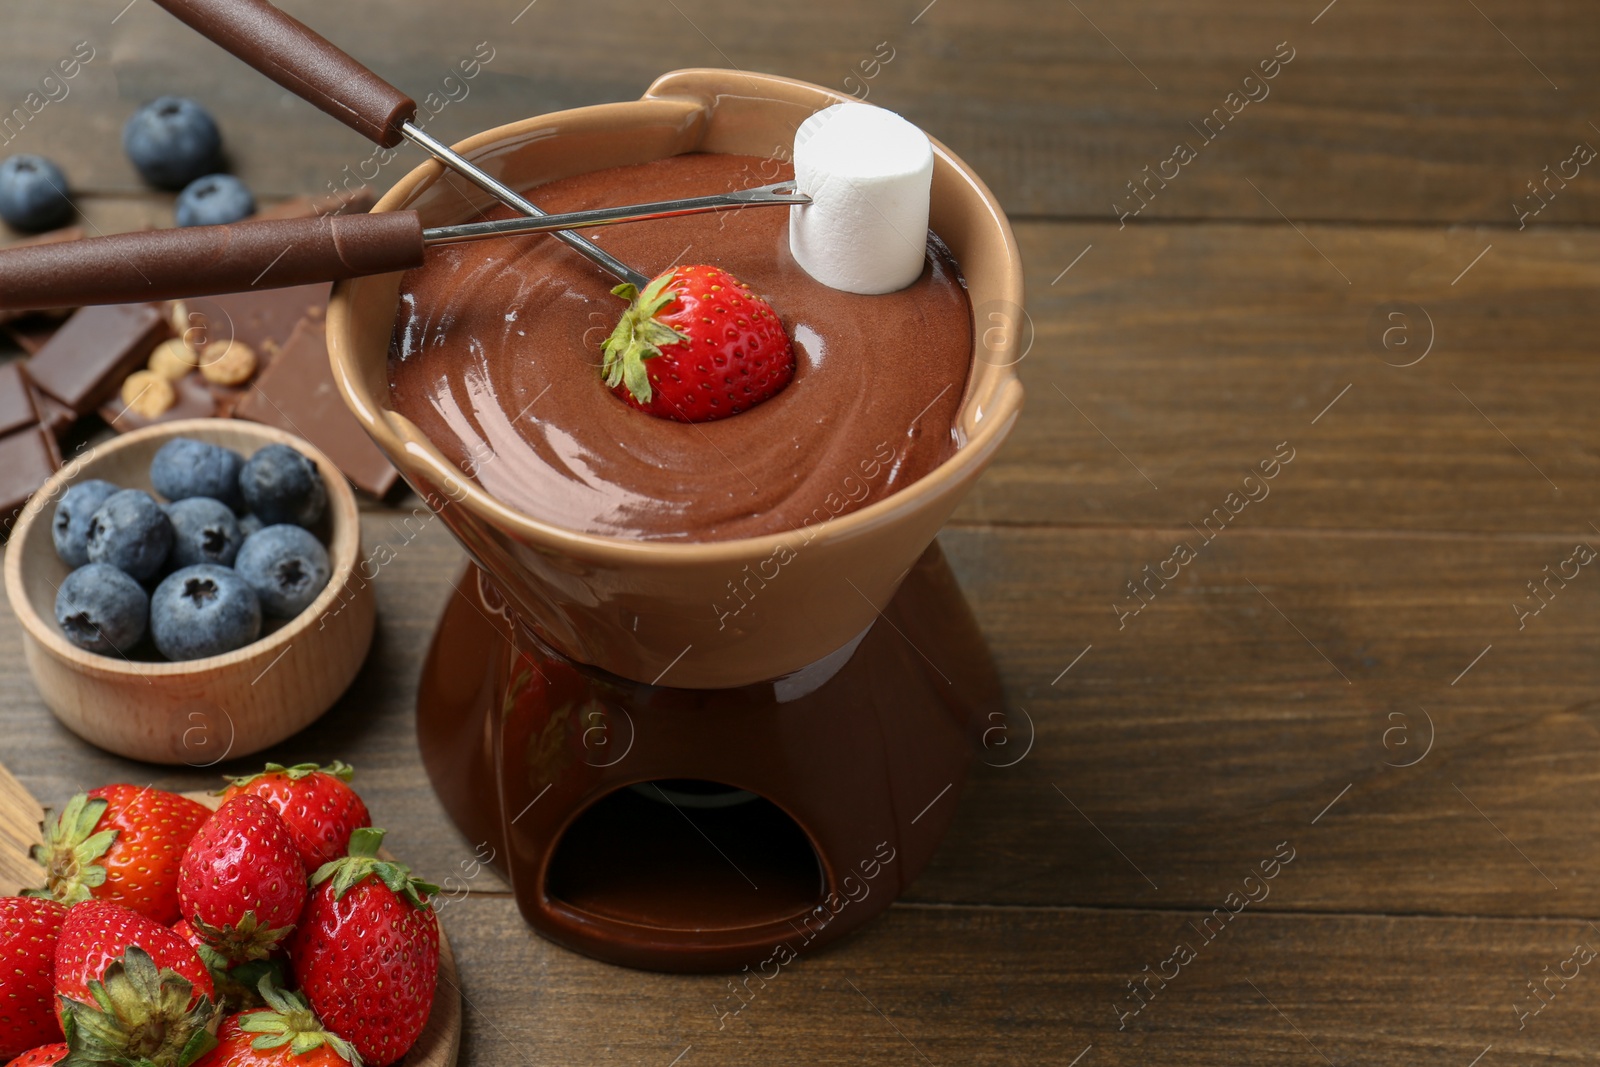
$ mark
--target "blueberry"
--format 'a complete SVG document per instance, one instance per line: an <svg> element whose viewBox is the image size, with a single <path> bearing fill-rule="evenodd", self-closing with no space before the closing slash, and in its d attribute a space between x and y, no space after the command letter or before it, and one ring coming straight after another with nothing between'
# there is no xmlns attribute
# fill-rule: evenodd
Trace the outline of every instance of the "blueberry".
<svg viewBox="0 0 1600 1067"><path fill-rule="evenodd" d="M161 570L172 545L174 534L171 522L154 499L144 491L128 489L113 493L91 516L86 537L88 556L91 562L111 564L135 579L142 581L151 578Z"/></svg>
<svg viewBox="0 0 1600 1067"><path fill-rule="evenodd" d="M243 456L229 449L194 439L181 437L170 440L159 449L150 466L150 479L156 491L171 501L197 497L209 497L236 508L242 501L238 489L239 474L244 465Z"/></svg>
<svg viewBox="0 0 1600 1067"><path fill-rule="evenodd" d="M189 99L168 96L159 98L139 109L124 126L122 138L124 150L143 178L158 188L179 190L194 180L219 170L221 139L215 120L200 105Z"/></svg>
<svg viewBox="0 0 1600 1067"><path fill-rule="evenodd" d="M266 614L284 618L296 616L314 600L328 582L332 570L326 550L312 534L298 526L282 524L267 527L247 538L238 553L234 568L255 591Z"/></svg>
<svg viewBox="0 0 1600 1067"><path fill-rule="evenodd" d="M67 180L60 168L48 160L34 155L15 155L0 163L0 218L18 230L34 232L57 228L66 225L76 211L67 195Z"/></svg>
<svg viewBox="0 0 1600 1067"><path fill-rule="evenodd" d="M255 513L248 513L238 518L238 525L242 538L247 538L264 528L265 524Z"/></svg>
<svg viewBox="0 0 1600 1067"><path fill-rule="evenodd" d="M122 654L138 643L145 633L149 611L149 599L139 583L115 567L104 563L90 563L71 572L59 587L55 605L56 619L67 639L81 648L106 654Z"/></svg>
<svg viewBox="0 0 1600 1067"><path fill-rule="evenodd" d="M89 562L87 546L87 532L92 515L110 496L119 491L119 487L103 480L90 480L71 486L57 502L52 527L54 545L60 559L72 568L80 567Z"/></svg>
<svg viewBox="0 0 1600 1067"><path fill-rule="evenodd" d="M230 224L239 221L255 213L256 203L249 189L237 178L224 174L214 174L197 179L186 186L178 196L175 207L176 223L180 227Z"/></svg>
<svg viewBox="0 0 1600 1067"><path fill-rule="evenodd" d="M175 569L204 563L231 567L243 540L237 521L231 508L217 500L204 497L188 497L165 506L164 510L173 526L174 539L167 565Z"/></svg>
<svg viewBox="0 0 1600 1067"><path fill-rule="evenodd" d="M261 608L253 589L237 573L226 567L204 564L179 569L163 579L150 600L150 627L158 650L171 661L190 660L225 653L247 645L260 636Z"/></svg>
<svg viewBox="0 0 1600 1067"><path fill-rule="evenodd" d="M246 505L267 525L290 523L301 526L311 526L321 517L326 505L326 489L315 464L295 449L282 444L271 444L256 452L245 464L240 474L239 483Z"/></svg>

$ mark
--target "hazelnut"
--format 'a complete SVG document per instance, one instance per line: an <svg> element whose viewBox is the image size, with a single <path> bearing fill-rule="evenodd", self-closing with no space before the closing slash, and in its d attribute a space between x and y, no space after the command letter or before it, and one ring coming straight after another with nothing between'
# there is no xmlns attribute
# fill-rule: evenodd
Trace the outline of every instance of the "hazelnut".
<svg viewBox="0 0 1600 1067"><path fill-rule="evenodd" d="M121 398L126 410L147 419L154 419L173 407L176 402L176 395L173 385L168 379L148 370L133 372L123 383L121 389Z"/></svg>
<svg viewBox="0 0 1600 1067"><path fill-rule="evenodd" d="M207 345L200 358L200 370L206 380L215 384L229 386L242 385L254 375L257 367L257 356L250 347L235 339L215 345Z"/></svg>
<svg viewBox="0 0 1600 1067"><path fill-rule="evenodd" d="M150 371L170 381L177 381L194 369L198 361L198 355L181 339L173 339L162 342L152 353L147 364Z"/></svg>

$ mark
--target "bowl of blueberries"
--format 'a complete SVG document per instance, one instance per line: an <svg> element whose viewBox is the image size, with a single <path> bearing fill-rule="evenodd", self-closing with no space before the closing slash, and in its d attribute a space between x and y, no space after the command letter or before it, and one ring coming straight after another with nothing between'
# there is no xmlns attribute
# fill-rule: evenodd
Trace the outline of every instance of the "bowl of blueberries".
<svg viewBox="0 0 1600 1067"><path fill-rule="evenodd" d="M326 711L354 680L370 646L375 620L370 584L357 572L361 528L354 494L338 469L311 444L274 428L236 420L196 419L151 426L84 449L35 494L12 531L5 567L6 594L22 626L26 660L44 702L71 731L102 748L138 760L203 766L264 749L301 729Z"/></svg>

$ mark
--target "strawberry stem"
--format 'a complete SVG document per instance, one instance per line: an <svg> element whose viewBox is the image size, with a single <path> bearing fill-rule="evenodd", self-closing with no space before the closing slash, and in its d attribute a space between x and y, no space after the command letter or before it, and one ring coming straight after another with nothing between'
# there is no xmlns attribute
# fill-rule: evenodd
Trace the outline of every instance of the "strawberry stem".
<svg viewBox="0 0 1600 1067"><path fill-rule="evenodd" d="M192 984L172 969L159 969L144 948L134 945L106 967L101 979L87 983L93 1004L60 996L65 1038L72 1052L60 1062L68 1067L113 1064L147 1067L188 1067L218 1044L212 1032L217 1007L208 996L194 997Z"/></svg>
<svg viewBox="0 0 1600 1067"><path fill-rule="evenodd" d="M23 895L56 899L70 905L90 900L92 888L104 884L107 877L106 867L95 862L105 855L119 834L114 829L95 833L94 828L109 805L104 798L90 798L85 794L76 794L53 821L47 818L43 825L44 843L32 847L30 856L46 870L46 888L24 890Z"/></svg>
<svg viewBox="0 0 1600 1067"><path fill-rule="evenodd" d="M662 346L689 340L684 334L657 319L655 315L678 299L678 293L668 287L674 277L674 271L670 270L654 278L641 293L631 283L623 283L612 290L613 294L630 302L603 348L602 372L607 388L614 388L620 383L625 383L630 394L642 405L650 402L653 392L644 361L660 356Z"/></svg>
<svg viewBox="0 0 1600 1067"><path fill-rule="evenodd" d="M331 880L335 900L339 900L354 887L370 876L376 878L394 893L419 909L428 907L428 898L440 892L438 886L413 878L408 867L392 860L381 859L378 855L386 831L365 826L352 832L347 856L324 864L312 876L311 885L315 887Z"/></svg>
<svg viewBox="0 0 1600 1067"><path fill-rule="evenodd" d="M351 781L354 771L350 765L335 759L327 765L305 763L288 766L270 762L266 764L263 771L240 777L223 777L234 787L244 787L260 778L275 774L282 774L292 781L299 781L316 773L324 773L347 783ZM219 796L226 789L217 791Z"/></svg>
<svg viewBox="0 0 1600 1067"><path fill-rule="evenodd" d="M291 1055L302 1055L315 1049L326 1046L353 1067L362 1067L362 1061L356 1050L343 1038L327 1030L301 995L278 989L270 976L263 976L257 987L267 1009L245 1013L239 1020L240 1030L259 1035L250 1043L253 1050L264 1051L287 1046Z"/></svg>

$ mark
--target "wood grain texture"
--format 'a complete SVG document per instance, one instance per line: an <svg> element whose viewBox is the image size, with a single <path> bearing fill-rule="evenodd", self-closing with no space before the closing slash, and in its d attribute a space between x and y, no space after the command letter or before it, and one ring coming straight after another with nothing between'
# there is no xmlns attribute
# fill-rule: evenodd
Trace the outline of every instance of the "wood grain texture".
<svg viewBox="0 0 1600 1067"><path fill-rule="evenodd" d="M1600 582L1593 569L1529 592L1600 532L1600 449L1596 445L1600 182L1587 166L1519 229L1529 189L1583 142L1600 146L1599 17L1567 2L1322 0L849 4L839 0L749 10L725 0L336 5L282 4L421 99L483 41L495 56L427 128L448 141L532 113L637 96L662 70L698 64L768 70L852 91L881 41L895 54L867 85L870 98L921 123L979 170L1013 215L1027 268L1033 348L1021 367L1029 405L1011 441L941 539L1004 673L1011 718L985 749L936 861L883 920L734 1000L725 979L649 975L607 967L540 942L444 816L423 779L412 726L417 668L461 556L442 528L409 504L364 513L364 542L394 549L377 582L378 638L355 687L328 715L263 758L351 760L375 819L423 876L446 885L442 919L460 956L466 1063L669 1063L1440 1064L1592 1061L1600 994L1573 978L1537 1014L1528 983L1560 968L1580 942L1600 949L1600 773ZM264 198L319 191L361 165L371 147L143 4L16 0L0 48L0 114L80 38L106 46L8 150L46 150L68 167L91 225L107 232L171 223L171 197L142 192L114 143L125 114L160 91L197 95L222 119L235 167ZM118 779L192 789L256 761L171 769L128 763L81 745L43 711L27 682L11 618L0 618L0 754L39 797L58 804L83 783ZM1154 169L1284 40L1296 58L1134 217L1127 183ZM1200 951L1135 1017L1126 983L1163 965L1181 940ZM1295 452L1256 501L1244 478L1284 442ZM1196 554L1174 577L1131 592L1183 542ZM1211 942L1203 932L1244 893L1259 896ZM1285 841L1296 856L1268 885L1259 872ZM409 148L373 181L380 189L418 158Z"/></svg>
<svg viewBox="0 0 1600 1067"><path fill-rule="evenodd" d="M1600 396L1600 307L1591 296L1600 279L1600 237L1589 231L1510 234L1474 229L1303 226L1304 237L1280 220L1277 224L1152 226L1025 224L1019 227L1035 346L1018 368L1027 391L1027 410L1001 459L957 514L967 520L1003 523L1196 526L1281 442L1288 440L1300 456L1271 486L1271 496L1239 516L1240 526L1593 535L1600 466L1591 417Z"/></svg>
<svg viewBox="0 0 1600 1067"><path fill-rule="evenodd" d="M1584 573L1521 631L1511 603L1546 564L1565 560L1572 546L1562 537L1489 538L1227 529L1121 630L1113 603L1133 604L1124 585L1194 532L1018 529L957 526L941 538L1001 666L1013 715L1007 733L993 736L945 846L910 895L917 902L1211 908L1282 839L1305 845L1299 873L1264 904L1266 908L1580 917L1600 911L1600 780L1590 764L1600 719L1598 583ZM412 727L415 674L460 555L439 524L390 510L366 513L365 539L390 544L396 556L375 582L380 623L373 654L351 691L324 719L261 758L351 761L373 814L422 875L455 894L504 888L487 869L468 880L473 850L450 826L424 782ZM211 768L158 769L124 762L72 741L37 704L6 621L0 628L0 668L12 766L42 800L58 805L83 782L125 780L192 789L257 762L231 759ZM1353 788L1314 827L1311 820L1348 785ZM1429 715L1436 735L1431 751L1410 769L1427 742ZM1495 647L1454 685L1449 684L1489 644ZM1088 644L1095 647L1057 679Z"/></svg>
<svg viewBox="0 0 1600 1067"><path fill-rule="evenodd" d="M483 1065L614 1062L667 1065L683 1053L683 1063L938 1064L1089 1064L1283 1065L1327 1063L1463 1067L1492 1044L1491 1062L1591 1063L1596 993L1579 978L1519 1033L1514 1007L1530 997L1523 982L1568 959L1576 943L1600 944L1585 922L1484 922L1377 916L1281 916L1243 912L1208 943L1189 925L1192 915L1159 911L1102 912L897 906L856 938L814 953L803 951L772 980L750 979L747 994L729 991L729 978L666 976L618 970L554 948L525 930L509 899L488 897L445 911L444 921L463 958L493 963L463 970L464 1061ZM1119 1030L1119 1013L1136 1005L1125 984L1162 963L1184 941L1197 952L1190 963ZM510 974L536 976L532 982L506 982Z"/></svg>
<svg viewBox="0 0 1600 1067"><path fill-rule="evenodd" d="M1343 0L1312 25L1321 3L1155 0L1132 4L1014 0L1005 4L859 4L838 0L777 7L754 19L734 0L642 5L624 0L528 4L473 0L430 9L360 0L334 5L288 0L282 5L418 99L448 100L428 127L448 141L535 113L638 96L659 72L686 66L733 66L788 75L860 93L926 126L984 174L1013 214L1112 218L1130 183L1188 141L1201 153L1151 204L1146 218L1295 218L1517 222L1510 202L1582 141L1600 138L1589 125L1600 95L1588 76L1600 29L1562 2L1461 4L1436 0L1396 7L1381 0ZM263 195L318 192L372 154L362 138L282 92L149 4L14 0L0 49L0 109L19 107L78 41L89 40L97 52L59 102L45 105L7 150L51 149L82 191L137 192L138 180L114 146L124 118L141 103L165 92L201 97L223 122L233 163ZM1259 103L1247 104L1208 145L1195 130L1282 41L1295 53ZM1600 183L1586 174L1560 190L1538 225L1600 220ZM494 50L490 63L465 86L444 82L482 42ZM894 59L865 81L859 64L872 60L881 42Z"/></svg>
<svg viewBox="0 0 1600 1067"><path fill-rule="evenodd" d="M1026 266L1033 347L1018 368L1028 390L1027 411L999 461L957 513L971 522L1181 526L1201 522L1279 442L1288 440L1303 457L1273 484L1271 498L1240 516L1240 525L1579 535L1598 517L1589 489L1600 480L1600 456L1591 431L1592 413L1600 403L1600 306L1591 297L1600 280L1600 236L1585 230L1504 234L1484 228L1303 227L1305 237L1282 224L1154 226L1022 222L1017 227ZM90 221L105 231L160 223L160 205L127 197L88 200Z"/></svg>
<svg viewBox="0 0 1600 1067"><path fill-rule="evenodd" d="M0 895L16 895L21 889L42 884L43 869L31 859L31 847L38 842L43 810L37 801L4 766L0 764Z"/></svg>

